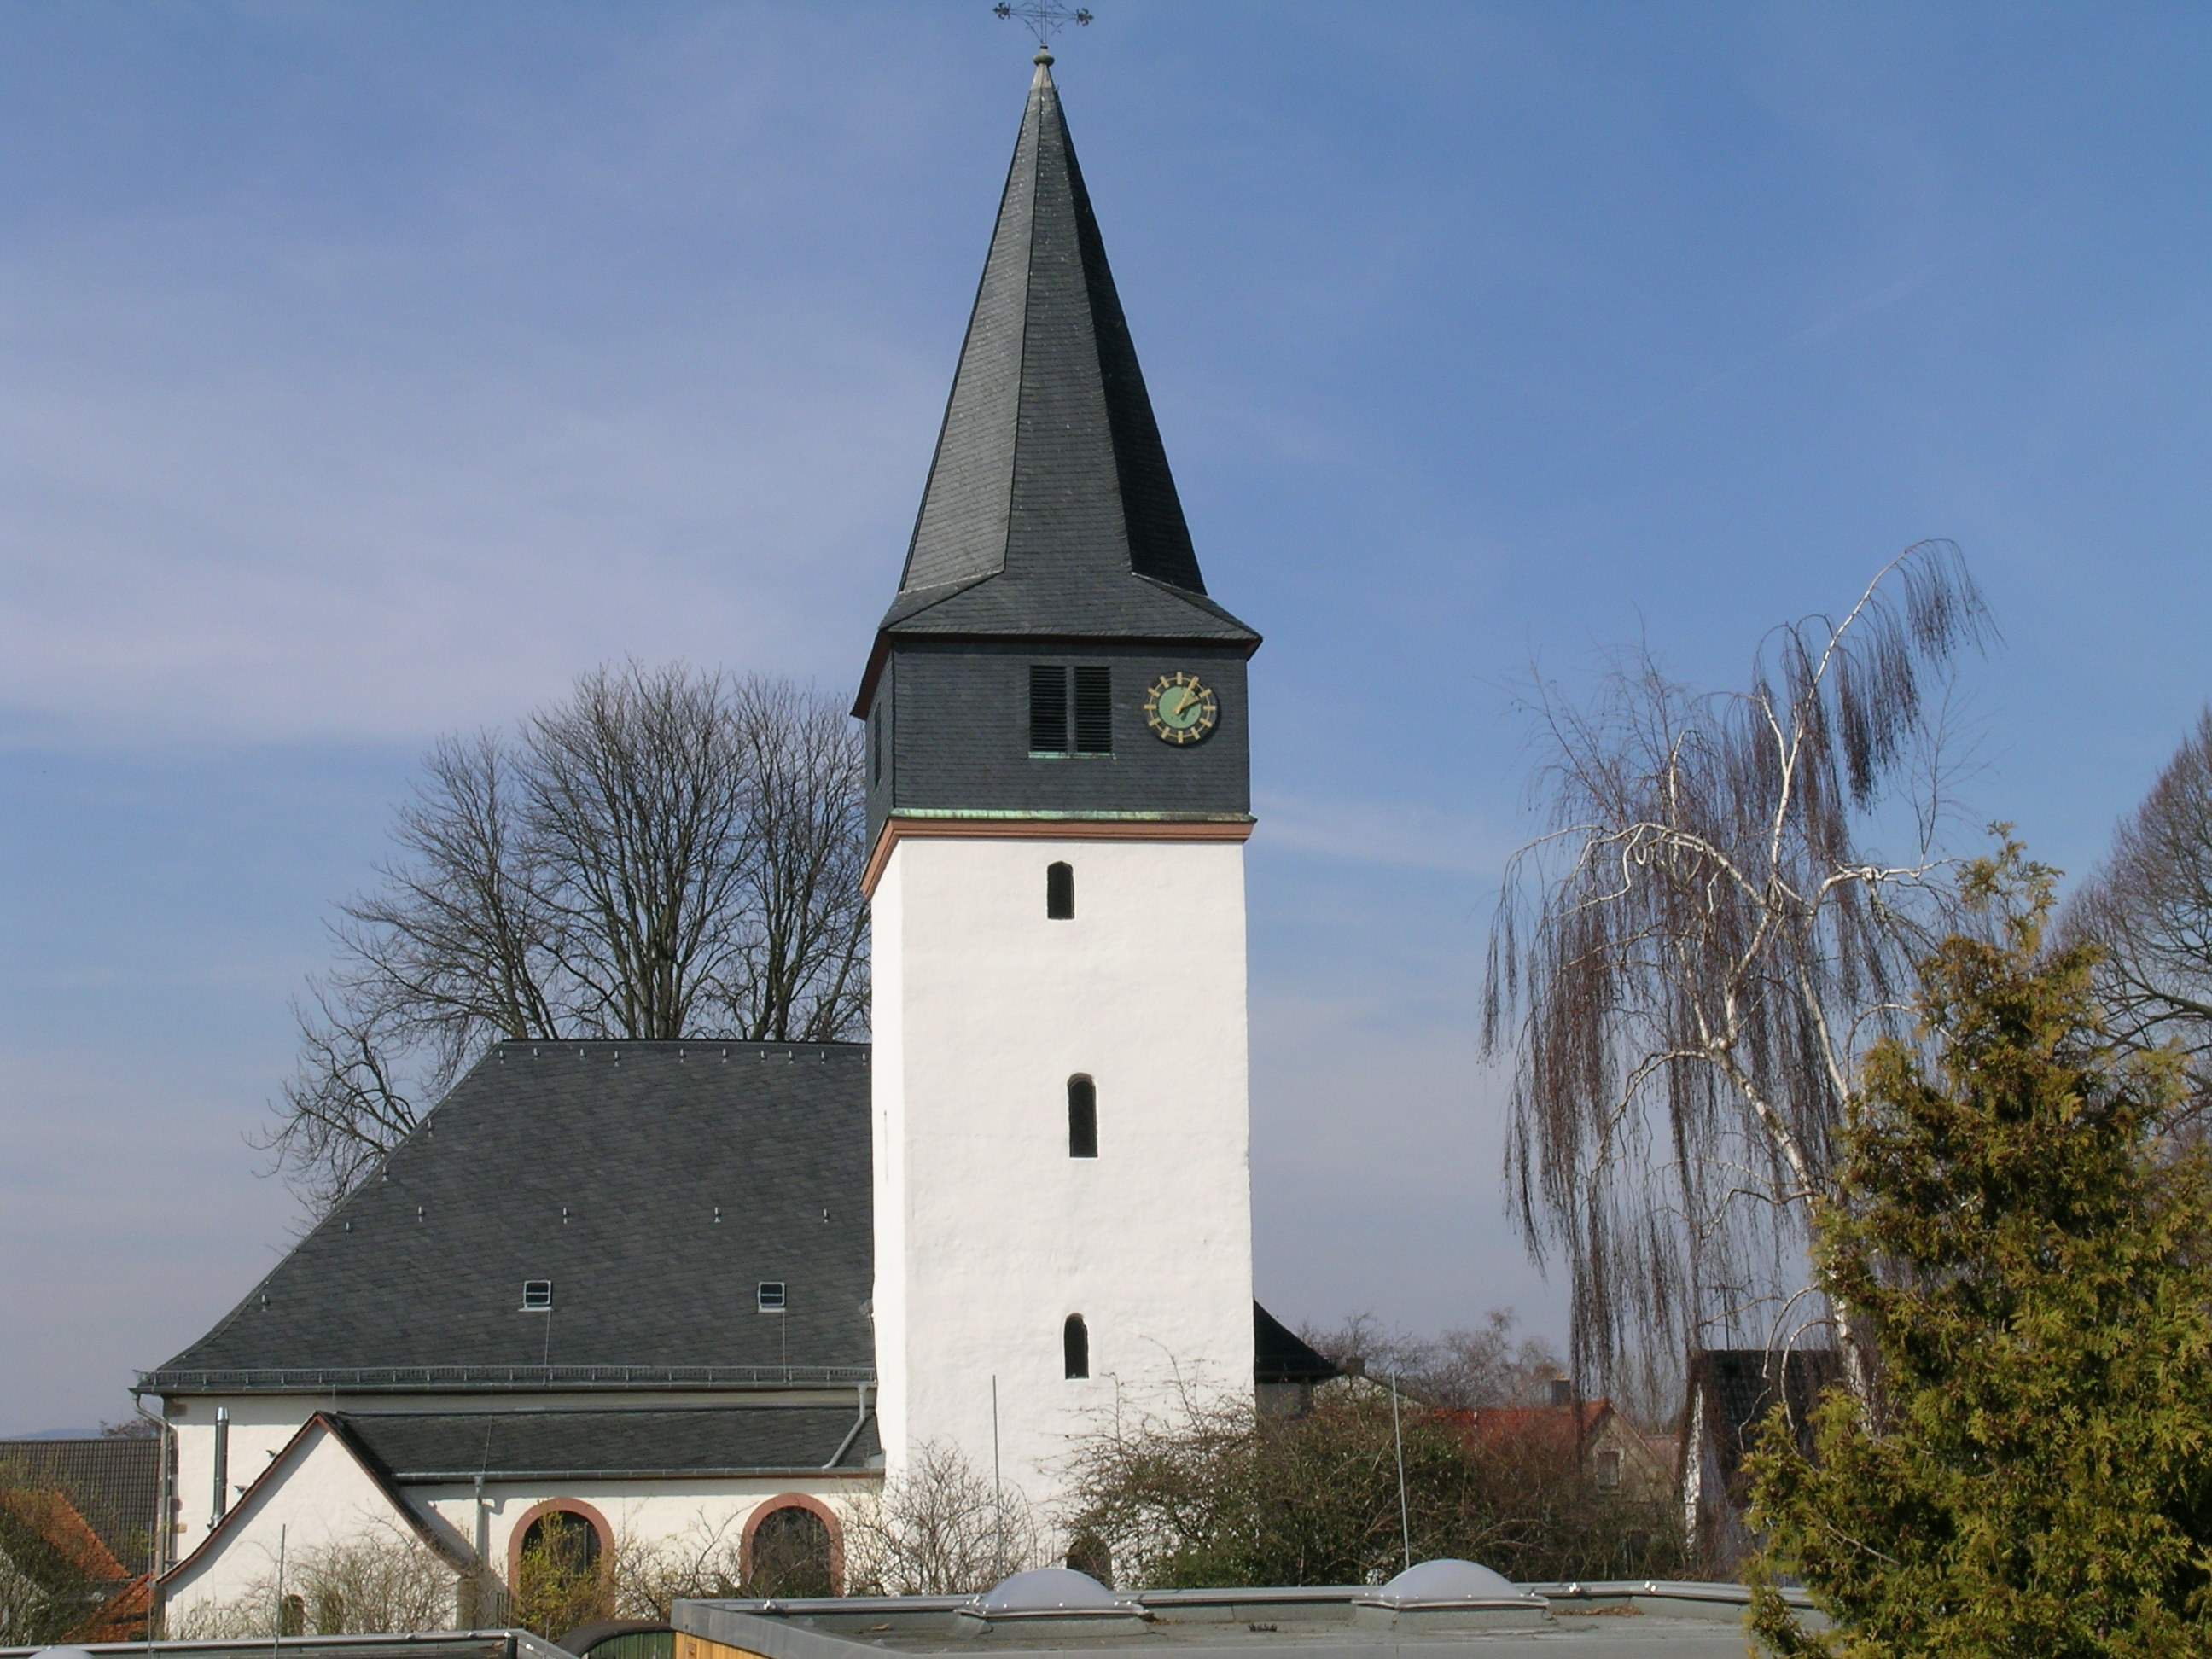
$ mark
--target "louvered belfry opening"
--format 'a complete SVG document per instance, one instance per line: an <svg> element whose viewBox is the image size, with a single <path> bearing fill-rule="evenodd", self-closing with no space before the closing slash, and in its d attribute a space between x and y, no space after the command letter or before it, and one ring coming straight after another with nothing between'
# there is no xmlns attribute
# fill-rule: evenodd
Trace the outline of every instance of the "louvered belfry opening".
<svg viewBox="0 0 2212 1659"><path fill-rule="evenodd" d="M1031 665L1030 668L1030 750L1034 754L1064 754L1069 751L1067 672L1060 665Z"/></svg>
<svg viewBox="0 0 2212 1659"><path fill-rule="evenodd" d="M1075 751L1083 755L1109 755L1113 752L1111 670L1103 665L1074 667Z"/></svg>
<svg viewBox="0 0 2212 1659"><path fill-rule="evenodd" d="M1112 684L1110 666L1102 665L1066 665L1034 664L1029 667L1029 749L1033 757L1109 756L1113 751Z"/></svg>

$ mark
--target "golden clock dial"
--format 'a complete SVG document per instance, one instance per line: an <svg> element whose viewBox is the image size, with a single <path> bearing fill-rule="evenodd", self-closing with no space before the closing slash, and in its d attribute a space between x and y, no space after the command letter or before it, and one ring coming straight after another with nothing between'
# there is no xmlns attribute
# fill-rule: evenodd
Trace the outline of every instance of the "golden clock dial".
<svg viewBox="0 0 2212 1659"><path fill-rule="evenodd" d="M1148 726L1161 740L1180 747L1201 741L1213 731L1219 716L1218 698L1214 690L1194 675L1179 672L1161 677L1147 690L1144 708Z"/></svg>

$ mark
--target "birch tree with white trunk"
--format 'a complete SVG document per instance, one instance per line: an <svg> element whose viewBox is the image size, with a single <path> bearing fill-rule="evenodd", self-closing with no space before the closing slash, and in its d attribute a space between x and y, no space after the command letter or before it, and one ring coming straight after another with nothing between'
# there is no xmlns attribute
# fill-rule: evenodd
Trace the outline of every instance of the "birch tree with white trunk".
<svg viewBox="0 0 2212 1659"><path fill-rule="evenodd" d="M1960 659L1995 636L1986 608L1955 547L1918 544L1887 564L1842 617L1813 616L1768 633L1741 691L1701 693L1667 678L1646 646L1621 659L1583 704L1540 684L1532 703L1547 752L1535 789L1549 827L1508 862L1490 940L1482 1017L1485 1048L1510 1064L1508 1191L1533 1255L1564 1263L1571 1284L1571 1355L1578 1373L1624 1381L1638 1361L1674 1360L1687 1346L1787 1346L1828 1329L1861 1395L1870 1387L1851 1310L1825 1293L1806 1255L1811 1220L1833 1196L1834 1145L1854 1097L1860 1060L1876 1036L1905 1032L1911 969L1948 913L1951 888L1941 836L1952 820L1944 725Z"/></svg>

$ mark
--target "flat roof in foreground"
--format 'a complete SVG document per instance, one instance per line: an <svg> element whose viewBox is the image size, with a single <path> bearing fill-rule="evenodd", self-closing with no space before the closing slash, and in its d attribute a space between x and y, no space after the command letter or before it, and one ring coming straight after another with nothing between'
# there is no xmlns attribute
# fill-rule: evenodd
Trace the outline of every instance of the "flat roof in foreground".
<svg viewBox="0 0 2212 1659"><path fill-rule="evenodd" d="M91 1656L91 1659L571 1659L565 1650L524 1630L498 1629L345 1636L262 1637L56 1644L42 1647L0 1647L0 1659L32 1659L43 1655Z"/></svg>
<svg viewBox="0 0 2212 1659"><path fill-rule="evenodd" d="M1259 1659L1276 1650L1298 1659L1376 1659L1411 1649L1442 1659L1443 1650L1465 1645L1477 1656L1648 1653L1672 1659L1741 1659L1747 1591L1740 1584L1644 1581L1514 1585L1474 1567L1489 1582L1427 1587L1427 1595L1393 1594L1393 1585L1110 1592L1060 1601L1002 1597L1002 1591L1046 1574L1024 1574L981 1597L851 1598L831 1600L682 1601L674 1609L678 1659L862 1659L862 1656L943 1654L983 1646L1018 1651L1131 1659L1150 1650L1171 1650L1181 1659ZM1822 1622L1800 1594L1789 1598L1810 1628ZM1465 1564L1427 1563L1413 1571Z"/></svg>

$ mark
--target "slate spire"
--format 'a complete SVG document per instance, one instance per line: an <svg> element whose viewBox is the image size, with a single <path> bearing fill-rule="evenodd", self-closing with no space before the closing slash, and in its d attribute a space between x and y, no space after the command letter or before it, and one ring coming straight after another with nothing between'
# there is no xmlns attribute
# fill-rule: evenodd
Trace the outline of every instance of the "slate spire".
<svg viewBox="0 0 2212 1659"><path fill-rule="evenodd" d="M896 598L883 621L884 634L1258 640L1252 631L1209 599L1052 76L1050 53L1040 52L992 240Z"/></svg>

